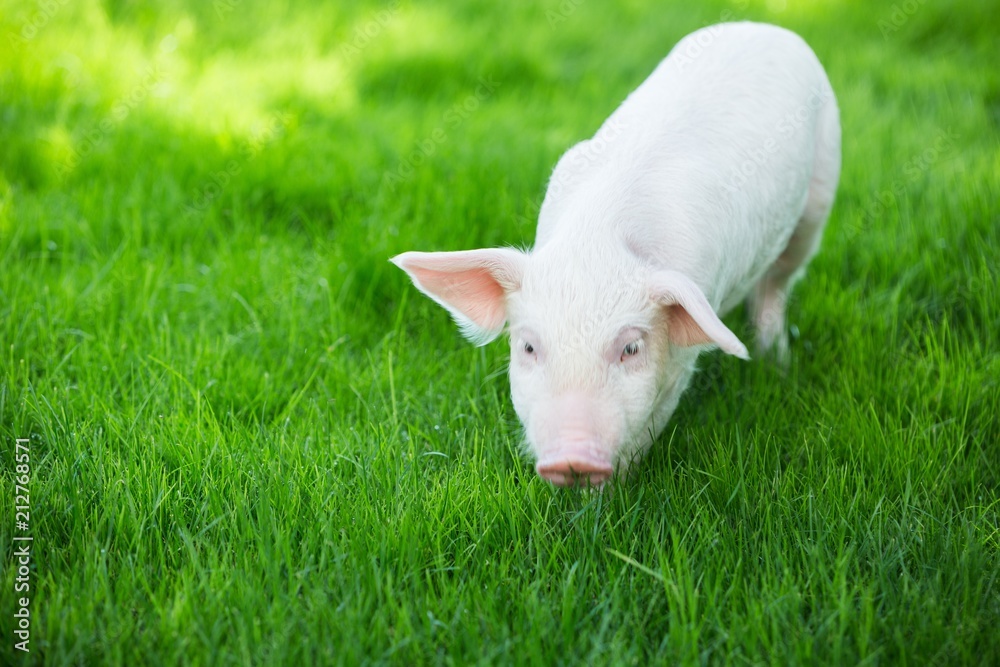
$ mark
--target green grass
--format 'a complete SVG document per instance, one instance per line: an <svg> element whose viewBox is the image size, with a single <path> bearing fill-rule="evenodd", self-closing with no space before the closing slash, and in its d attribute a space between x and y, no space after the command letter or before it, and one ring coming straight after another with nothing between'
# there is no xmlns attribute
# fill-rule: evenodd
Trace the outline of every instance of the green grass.
<svg viewBox="0 0 1000 667"><path fill-rule="evenodd" d="M391 3L138 2L24 3L4 0L0 17L0 430L4 451L0 500L0 661L4 664L667 664L1000 664L1000 139L1000 80L994 3L741 2ZM790 309L798 333L789 372L711 354L664 435L632 477L599 494L552 488L519 455L519 428L508 398L503 342L479 350L464 343L442 310L420 296L386 258L407 249L442 250L530 242L547 175L563 150L593 131L682 35L721 17L767 20L793 28L815 47L837 91L844 129L844 176L824 243ZM14 438L30 439L31 653L14 652ZM741 312L726 321L749 340Z"/></svg>

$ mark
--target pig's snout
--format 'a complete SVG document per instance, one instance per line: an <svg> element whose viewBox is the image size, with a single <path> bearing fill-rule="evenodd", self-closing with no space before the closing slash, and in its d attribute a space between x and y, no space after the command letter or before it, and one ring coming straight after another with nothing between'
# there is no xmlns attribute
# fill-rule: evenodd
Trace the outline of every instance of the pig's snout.
<svg viewBox="0 0 1000 667"><path fill-rule="evenodd" d="M613 475L613 467L608 463L595 458L584 451L571 451L556 452L537 463L536 469L539 475L558 486L572 486L576 485L598 487L605 483Z"/></svg>
<svg viewBox="0 0 1000 667"><path fill-rule="evenodd" d="M534 442L538 456L536 470L540 476L558 486L600 486L609 480L614 471L611 443L616 439L614 425L609 423L599 402L589 395L574 392L560 396L545 406L544 417L537 422Z"/></svg>

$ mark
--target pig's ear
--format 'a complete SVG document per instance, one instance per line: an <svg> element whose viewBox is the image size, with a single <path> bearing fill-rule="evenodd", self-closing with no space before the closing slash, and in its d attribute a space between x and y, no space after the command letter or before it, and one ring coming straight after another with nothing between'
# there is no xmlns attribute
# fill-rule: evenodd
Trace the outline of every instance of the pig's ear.
<svg viewBox="0 0 1000 667"><path fill-rule="evenodd" d="M496 248L454 252L405 252L390 260L407 273L418 289L450 312L466 338L479 346L494 339L502 332L506 319L506 295L510 292L519 289L527 257L522 251L506 248Z"/></svg>
<svg viewBox="0 0 1000 667"><path fill-rule="evenodd" d="M748 350L731 330L726 327L716 314L698 286L686 276L676 271L663 270L653 274L650 287L654 298L667 308L668 322L668 335L671 343L681 346L689 346L707 344L714 344L727 353L743 359L749 359Z"/></svg>

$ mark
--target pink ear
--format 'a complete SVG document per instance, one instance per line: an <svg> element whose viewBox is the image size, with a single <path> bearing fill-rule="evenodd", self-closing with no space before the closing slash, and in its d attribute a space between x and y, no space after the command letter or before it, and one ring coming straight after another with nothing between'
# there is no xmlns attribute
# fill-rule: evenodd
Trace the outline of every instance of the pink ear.
<svg viewBox="0 0 1000 667"><path fill-rule="evenodd" d="M650 288L654 298L667 307L669 340L675 345L688 346L707 344L714 344L726 352L743 359L749 359L748 351L739 339L720 320L698 286L686 276L678 272L666 270L656 272L652 278Z"/></svg>
<svg viewBox="0 0 1000 667"><path fill-rule="evenodd" d="M507 293L519 288L526 258L525 254L514 249L499 248L452 252L407 252L394 257L391 261L406 272L421 291L450 312L467 338L479 345L485 344L499 335L506 320L505 298Z"/></svg>

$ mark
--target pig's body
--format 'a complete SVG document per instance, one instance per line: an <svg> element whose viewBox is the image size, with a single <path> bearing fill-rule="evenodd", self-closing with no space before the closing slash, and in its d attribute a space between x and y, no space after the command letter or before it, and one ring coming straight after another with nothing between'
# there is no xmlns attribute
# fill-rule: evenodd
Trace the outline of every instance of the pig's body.
<svg viewBox="0 0 1000 667"><path fill-rule="evenodd" d="M840 165L838 113L830 84L818 60L802 39L781 27L754 23L728 23L710 27L687 36L605 122L594 137L573 147L558 162L539 216L535 252L553 242L574 253L587 254L594 239L615 239L657 266L683 272L703 290L711 305L723 314L739 303L785 249L811 198L823 220L833 201Z"/></svg>
<svg viewBox="0 0 1000 667"><path fill-rule="evenodd" d="M447 253L406 253L395 260L423 291L450 310L471 339L488 341L510 322L512 395L540 474L558 484L572 484L581 476L596 485L640 455L667 423L689 381L701 346L711 343L736 356L747 357L744 346L716 317L750 296L759 349L787 355L784 308L789 288L817 247L834 196L840 168L840 129L835 99L825 73L809 47L797 35L773 26L738 22L709 27L686 37L604 124L594 138L572 147L556 165L540 214L535 246L529 254L500 249Z"/></svg>

